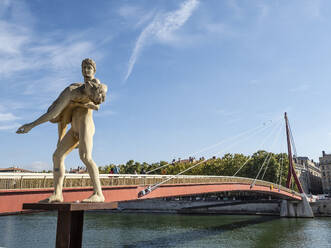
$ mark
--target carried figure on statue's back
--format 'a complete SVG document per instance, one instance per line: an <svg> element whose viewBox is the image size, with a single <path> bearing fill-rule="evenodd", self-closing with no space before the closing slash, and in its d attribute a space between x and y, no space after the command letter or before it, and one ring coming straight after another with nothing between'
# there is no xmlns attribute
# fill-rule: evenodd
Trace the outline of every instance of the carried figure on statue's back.
<svg viewBox="0 0 331 248"><path fill-rule="evenodd" d="M36 126L48 121L58 124L58 133L59 135L57 147L53 155L54 177L54 193L43 202L63 202L63 196L62 192L65 170L64 158L75 148L79 147L79 154L81 159L86 166L93 184L94 192L91 196L82 202L104 202L104 198L101 187L98 168L92 158L93 138L95 132L95 128L93 120L93 110L98 110L101 103L105 101L105 97L107 92L107 86L94 77L96 70L96 63L91 59L87 58L82 61L82 73L84 77L84 83L76 83L72 84L63 90L59 96L48 109L47 112L34 121L18 128L17 133L27 133ZM66 133L67 125L71 122L71 127Z"/></svg>

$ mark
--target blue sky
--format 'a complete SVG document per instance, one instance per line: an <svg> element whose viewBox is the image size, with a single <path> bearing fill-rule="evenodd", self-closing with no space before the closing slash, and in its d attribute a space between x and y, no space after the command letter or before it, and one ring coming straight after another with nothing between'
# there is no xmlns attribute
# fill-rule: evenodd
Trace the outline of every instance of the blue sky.
<svg viewBox="0 0 331 248"><path fill-rule="evenodd" d="M278 140L277 120L282 120L285 110L289 114L298 154L318 160L322 150L331 152L331 117L330 113L331 71L331 1L253 1L217 0L93 1L82 0L78 1L2 0L0 4L0 98L0 167L16 166L38 170L52 168L51 156L56 146L57 126L47 122L24 135L14 133L18 126L31 121L41 115L64 88L71 83L82 81L80 65L82 58L91 57L98 63L96 77L108 85L110 90L107 100L94 115L96 127L93 156L97 164L101 166L111 163L124 163L131 159L142 162L170 161L174 158L184 158L213 144L224 141L231 143L230 148L225 147L225 142L207 152L196 153L195 157L220 155L224 152L241 152L247 154L254 152L258 147L276 152L282 151L283 136ZM233 143L230 138L253 128L270 122L270 130ZM65 162L68 168L82 164L75 149ZM268 133L272 134L274 125L275 135L265 142Z"/></svg>

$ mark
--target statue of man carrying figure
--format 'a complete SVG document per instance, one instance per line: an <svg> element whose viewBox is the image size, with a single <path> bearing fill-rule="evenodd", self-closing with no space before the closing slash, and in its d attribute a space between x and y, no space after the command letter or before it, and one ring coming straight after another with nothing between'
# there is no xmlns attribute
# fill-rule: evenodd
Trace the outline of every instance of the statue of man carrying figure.
<svg viewBox="0 0 331 248"><path fill-rule="evenodd" d="M93 120L93 110L98 110L101 103L104 102L107 90L107 86L94 77L96 70L96 64L92 59L88 58L82 61L82 73L84 77L84 83L76 83L72 84L63 90L59 96L48 109L47 112L34 121L18 128L17 133L27 133L33 128L45 122L49 121L54 123L58 123L58 140L57 147L53 155L54 179L54 191L52 195L43 201L48 203L57 202L63 202L63 196L62 191L65 172L65 168L64 159L72 150L78 147L80 158L87 168L90 177L93 184L94 192L91 196L82 202L104 202L105 199L102 192L98 168L92 158L93 138L95 132L95 128ZM71 127L66 133L67 125L71 122Z"/></svg>

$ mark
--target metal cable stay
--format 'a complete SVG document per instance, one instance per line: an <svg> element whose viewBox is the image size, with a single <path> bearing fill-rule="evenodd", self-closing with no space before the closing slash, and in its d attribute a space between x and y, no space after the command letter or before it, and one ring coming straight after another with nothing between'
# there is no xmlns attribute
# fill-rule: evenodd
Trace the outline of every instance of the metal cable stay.
<svg viewBox="0 0 331 248"><path fill-rule="evenodd" d="M278 171L279 175L278 176L278 184L277 182L278 186L278 190L280 191L280 187L282 182L282 169L284 165L284 153L283 153L281 158L280 159L281 163L280 161L280 169Z"/></svg>
<svg viewBox="0 0 331 248"><path fill-rule="evenodd" d="M265 159L256 177L252 183L250 187L252 188L255 184L255 183L261 172L264 166L265 166L265 169L263 174L261 178L262 181L268 168L269 163L271 158L271 152L270 152ZM283 153L281 158L280 159L280 168L278 171L277 180L278 188L280 189L282 174L282 169L284 165L284 153ZM297 156L296 149L295 145L292 131L290 127L289 122L286 123L288 123L289 131L292 147L294 151L294 155L295 157ZM233 176L237 175L240 170L251 160L251 157L245 161L245 162ZM284 133L285 135L285 132L281 132L281 131L284 127L284 123L279 130L279 135L277 135L277 141L280 137L280 133ZM281 141L281 150L283 150L282 147L283 149L282 145L283 143ZM294 185L292 183L292 189ZM274 139L274 144L276 143Z"/></svg>
<svg viewBox="0 0 331 248"><path fill-rule="evenodd" d="M291 142L292 147L293 151L294 158L295 157L297 157L297 152L293 136L292 129L290 125L290 122L288 121L289 130Z"/></svg>
<svg viewBox="0 0 331 248"><path fill-rule="evenodd" d="M256 150L259 149L259 148L264 146L266 142L272 135L275 130L277 130L277 126L275 126L273 130L268 134L256 148ZM243 164L234 174L232 177L235 177L243 168L252 158L250 155L249 157Z"/></svg>
<svg viewBox="0 0 331 248"><path fill-rule="evenodd" d="M232 141L232 142L227 148L227 149L223 149L216 154L220 154L225 151L229 148L235 145L239 142L244 140L245 139L258 134L264 131L270 126L267 126L271 123L270 127L271 125L275 129L279 124L281 120L274 122L270 120L271 121L265 122L261 125L252 129L250 129L239 134L235 136L205 148L195 153L194 154L198 153L202 151L208 150L215 147L225 143L228 142ZM211 159L203 160L180 172L177 174L170 177L159 183L157 183L153 185L148 186L143 190L138 193L139 198L148 194L167 182L188 171L200 165L209 161L213 160L213 158L209 158ZM165 167L171 165L171 163L167 164L159 167L149 171L147 172L149 173ZM245 135L248 135L244 138L240 138ZM270 138L270 133L266 136ZM247 160L243 165L247 164ZM235 173L236 175L239 171Z"/></svg>
<svg viewBox="0 0 331 248"><path fill-rule="evenodd" d="M282 182L282 171L284 164L284 155L286 152L285 153L283 152L281 156L281 158L279 158L279 162L280 166L277 171L277 179L276 184L278 184L278 191L280 191L280 187ZM284 147L284 143L282 141L280 144L280 151L283 151ZM282 139L280 140L285 140L284 136L285 134L285 132L283 132Z"/></svg>
<svg viewBox="0 0 331 248"><path fill-rule="evenodd" d="M269 152L264 160L264 162L263 162L261 167L252 183L251 182L250 188L254 187L255 183L264 167L265 166L266 166L261 180L263 180L265 174L267 169L272 156L271 157L272 152ZM279 139L283 125L281 125L278 131L278 134L276 139L274 139L274 140L271 147L273 147L277 140Z"/></svg>
<svg viewBox="0 0 331 248"><path fill-rule="evenodd" d="M271 119L270 121L264 122L263 124L253 128L245 131L232 137L230 137L212 145L206 147L198 151L191 154L191 156L193 156L212 149L228 142L233 142L237 140L243 136L247 134L253 133L253 132L257 131L261 131L266 129L268 124L271 123L272 123ZM161 169L166 167L170 165L172 165L172 163L166 163L166 164L153 169L146 172L146 174L149 174L153 172Z"/></svg>
<svg viewBox="0 0 331 248"><path fill-rule="evenodd" d="M290 135L291 145L293 152L293 158L295 158L296 160L297 156L297 152L294 140L292 131L291 126L289 120L288 122L289 133ZM291 188L293 191L294 187L294 181L291 181ZM295 165L294 163L293 166Z"/></svg>
<svg viewBox="0 0 331 248"><path fill-rule="evenodd" d="M279 130L278 137L277 135L277 140L275 140L274 144L276 144L279 140L281 136L282 130L283 132L284 125L284 123ZM269 162L268 162L263 174L261 178L261 180L263 180L266 172L267 171L271 156L271 152L269 153L270 155ZM271 148L270 150L272 150Z"/></svg>

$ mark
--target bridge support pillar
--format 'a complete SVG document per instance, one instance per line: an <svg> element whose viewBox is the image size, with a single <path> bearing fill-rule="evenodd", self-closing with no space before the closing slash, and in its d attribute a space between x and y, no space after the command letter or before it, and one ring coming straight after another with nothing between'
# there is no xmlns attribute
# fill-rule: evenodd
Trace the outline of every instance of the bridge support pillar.
<svg viewBox="0 0 331 248"><path fill-rule="evenodd" d="M314 216L312 209L310 205L307 197L305 193L302 193L301 196L302 196L302 200L297 206L297 211L298 215L304 217L313 218Z"/></svg>
<svg viewBox="0 0 331 248"><path fill-rule="evenodd" d="M280 217L287 217L288 215L288 201L286 200L282 200L281 204L280 213Z"/></svg>
<svg viewBox="0 0 331 248"><path fill-rule="evenodd" d="M303 193L301 194L302 198L302 201L295 203L285 200L283 200L281 204L280 215L282 217L288 217L307 218L313 218L314 216L313 212L308 200L307 196Z"/></svg>

